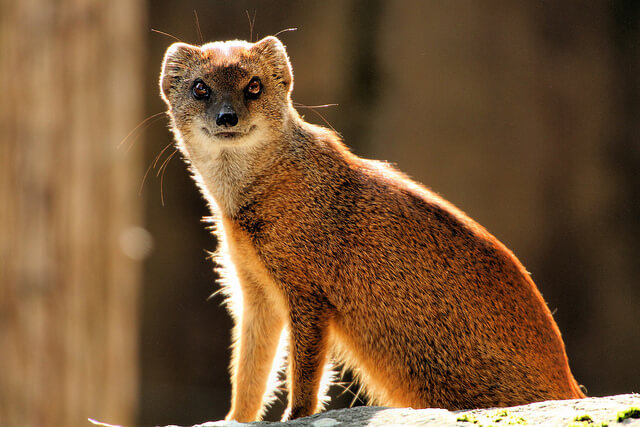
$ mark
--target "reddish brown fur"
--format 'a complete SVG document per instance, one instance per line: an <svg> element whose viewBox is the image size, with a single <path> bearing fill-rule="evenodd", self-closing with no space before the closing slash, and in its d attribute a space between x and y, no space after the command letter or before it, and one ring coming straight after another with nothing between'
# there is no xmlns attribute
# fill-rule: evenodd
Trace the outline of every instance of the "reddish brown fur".
<svg viewBox="0 0 640 427"><path fill-rule="evenodd" d="M538 290L517 258L486 230L443 199L384 164L359 158L347 150L334 132L303 122L291 105L292 72L283 45L272 36L254 44L243 42L214 43L200 47L176 44L167 51L161 81L162 95L167 103L179 146L189 161L195 178L213 209L222 246L219 262L226 268L229 306L236 319L232 368L233 396L229 419L252 421L260 416L278 340L285 325L289 333L290 417L306 416L319 409L317 395L324 364L329 355L355 370L375 404L456 409L516 405L540 400L584 397L571 374L558 328ZM253 129L229 142L211 135L218 130L211 122L217 101L230 98L239 116L239 129ZM195 78L203 78L216 94L208 103L191 99L188 91ZM265 91L257 101L242 98L242 89L253 75L261 78Z"/></svg>

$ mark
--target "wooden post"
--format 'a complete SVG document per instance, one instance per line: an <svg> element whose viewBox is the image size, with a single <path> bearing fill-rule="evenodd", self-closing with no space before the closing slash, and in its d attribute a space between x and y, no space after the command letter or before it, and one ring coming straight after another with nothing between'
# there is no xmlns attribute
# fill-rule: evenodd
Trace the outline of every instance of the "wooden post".
<svg viewBox="0 0 640 427"><path fill-rule="evenodd" d="M135 419L137 384L137 343L140 260L147 243L140 227L142 202L138 195L141 141L129 150L128 142L118 149L118 144L141 119L144 18L143 0L117 0L106 2L79 0L57 4L44 0L18 1L2 0L0 8L0 238L0 426L86 425L88 417L111 423L132 423Z"/></svg>

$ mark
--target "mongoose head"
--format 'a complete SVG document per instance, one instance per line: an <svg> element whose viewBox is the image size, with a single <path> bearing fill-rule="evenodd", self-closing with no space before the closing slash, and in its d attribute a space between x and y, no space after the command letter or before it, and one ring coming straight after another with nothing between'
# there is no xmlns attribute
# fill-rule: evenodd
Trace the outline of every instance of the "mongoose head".
<svg viewBox="0 0 640 427"><path fill-rule="evenodd" d="M291 66L283 44L275 37L267 37L255 43L240 41L215 42L197 46L181 43L175 43L169 47L164 57L160 82L161 96L167 104L177 138L189 155L204 154L220 147L239 146L257 143L282 130L292 108L290 98L293 82Z"/></svg>

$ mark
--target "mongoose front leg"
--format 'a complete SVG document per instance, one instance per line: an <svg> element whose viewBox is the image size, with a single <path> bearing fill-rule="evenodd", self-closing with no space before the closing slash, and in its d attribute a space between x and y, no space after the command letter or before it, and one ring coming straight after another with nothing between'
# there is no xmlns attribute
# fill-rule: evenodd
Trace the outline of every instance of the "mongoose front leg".
<svg viewBox="0 0 640 427"><path fill-rule="evenodd" d="M263 400L266 392L268 378L272 368L273 362L278 346L280 336L284 327L285 318L281 311L277 310L261 289L256 287L245 288L243 290L243 304L242 315L239 321L239 333L233 345L232 372L232 405L226 419L241 422L248 422L257 420L263 407Z"/></svg>
<svg viewBox="0 0 640 427"><path fill-rule="evenodd" d="M292 307L290 315L290 364L289 379L290 383L289 408L284 418L295 419L313 414L318 408L318 395L322 374L322 370L325 364L327 354L328 324L327 311L321 312L315 304L307 304L303 302Z"/></svg>

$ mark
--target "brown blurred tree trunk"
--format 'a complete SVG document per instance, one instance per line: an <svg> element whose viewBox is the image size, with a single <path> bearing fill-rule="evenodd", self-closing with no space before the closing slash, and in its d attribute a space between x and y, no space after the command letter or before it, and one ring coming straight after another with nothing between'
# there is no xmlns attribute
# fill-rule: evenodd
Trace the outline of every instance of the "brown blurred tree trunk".
<svg viewBox="0 0 640 427"><path fill-rule="evenodd" d="M3 0L0 4L0 361L0 426L60 426L87 425L87 416L111 423L133 423L135 415L137 386L137 298L140 266L135 253L135 226L140 220L139 175L139 142L131 151L117 145L139 121L142 103L142 83L144 13L142 0L52 2L44 0L22 1Z"/></svg>

